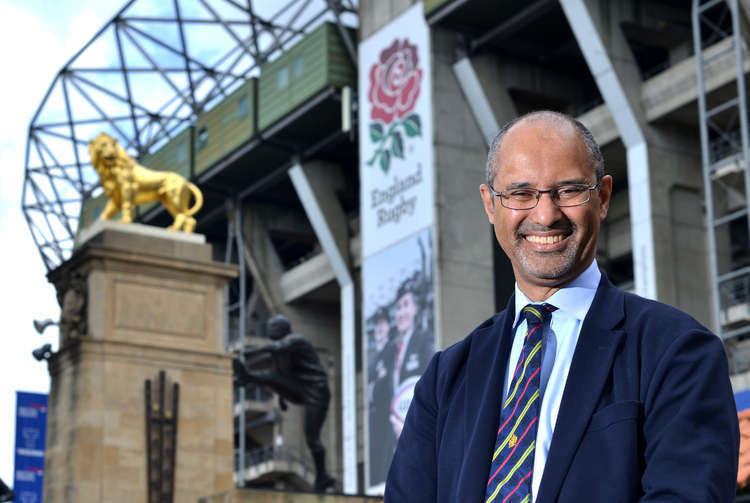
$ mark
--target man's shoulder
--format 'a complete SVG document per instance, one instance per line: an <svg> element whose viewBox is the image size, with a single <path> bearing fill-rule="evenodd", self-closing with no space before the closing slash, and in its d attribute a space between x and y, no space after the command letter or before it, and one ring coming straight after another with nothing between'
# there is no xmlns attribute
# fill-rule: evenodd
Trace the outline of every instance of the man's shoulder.
<svg viewBox="0 0 750 503"><path fill-rule="evenodd" d="M627 292L621 292L623 296L623 319L617 328L625 332L627 345L636 344L644 353L644 358L658 358L669 351L669 347L678 347L688 343L712 352L722 352L717 349L721 347L720 340L707 328L686 312L661 302L641 297L635 294Z"/></svg>

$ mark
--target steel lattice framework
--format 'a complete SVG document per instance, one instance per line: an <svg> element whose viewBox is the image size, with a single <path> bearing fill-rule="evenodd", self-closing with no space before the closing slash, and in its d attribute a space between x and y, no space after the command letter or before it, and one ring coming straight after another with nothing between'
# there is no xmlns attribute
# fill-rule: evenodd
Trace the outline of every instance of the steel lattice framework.
<svg viewBox="0 0 750 503"><path fill-rule="evenodd" d="M29 228L47 269L53 268L68 258L72 252L82 201L101 192L96 174L89 162L87 142L102 130L110 134L136 159L155 151L195 120L198 114L217 103L249 77L259 74L262 64L276 57L323 21L333 21L338 24L351 57L356 60L355 44L344 30L344 26L357 27L357 0L175 0L164 2L152 0L131 0L80 50L58 72L31 121L27 137L22 207Z"/></svg>

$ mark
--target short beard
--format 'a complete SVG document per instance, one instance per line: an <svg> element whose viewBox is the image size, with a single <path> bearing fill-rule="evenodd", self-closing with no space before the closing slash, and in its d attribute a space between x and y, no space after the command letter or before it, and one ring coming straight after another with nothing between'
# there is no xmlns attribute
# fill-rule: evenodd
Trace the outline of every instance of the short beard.
<svg viewBox="0 0 750 503"><path fill-rule="evenodd" d="M557 252L550 252L543 254L549 257L562 257L562 262L552 269L545 268L544 270L540 270L528 260L526 255L519 253L518 255L521 266L527 273L539 279L548 280L552 280L565 278L573 269L576 263L577 247L573 246Z"/></svg>
<svg viewBox="0 0 750 503"><path fill-rule="evenodd" d="M517 254L520 264L525 271L532 276L544 280L553 280L565 278L574 268L576 264L577 252L580 246L580 242L569 242L565 249L558 251L541 253L541 260L547 260L553 258L561 258L562 262L552 269L538 270L531 262L526 255L522 254L520 245L517 249ZM573 222L566 220L547 228L535 224L531 226L537 231L542 232L552 230L560 230L569 238L576 235L579 227ZM524 234L532 232L532 229L527 229L519 228L516 234L518 240L525 240Z"/></svg>

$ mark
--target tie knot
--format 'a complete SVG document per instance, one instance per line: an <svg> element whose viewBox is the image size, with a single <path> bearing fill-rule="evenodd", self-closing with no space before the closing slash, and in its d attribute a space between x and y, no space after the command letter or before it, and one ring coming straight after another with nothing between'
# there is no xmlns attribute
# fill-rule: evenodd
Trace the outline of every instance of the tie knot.
<svg viewBox="0 0 750 503"><path fill-rule="evenodd" d="M546 303L541 304L528 304L521 310L526 320L529 327L535 326L541 324L546 321L548 322L551 317L551 313L558 309L554 306Z"/></svg>

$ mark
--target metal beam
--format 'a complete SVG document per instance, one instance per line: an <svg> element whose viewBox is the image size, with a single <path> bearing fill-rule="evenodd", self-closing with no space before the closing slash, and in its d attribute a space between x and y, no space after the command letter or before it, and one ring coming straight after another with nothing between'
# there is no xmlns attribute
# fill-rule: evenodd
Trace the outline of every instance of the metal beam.
<svg viewBox="0 0 750 503"><path fill-rule="evenodd" d="M658 298L655 265L654 236L653 232L648 147L638 119L634 111L638 103L631 103L623 85L615 70L596 26L583 0L560 0L561 5L588 66L607 105L626 148L629 194L631 231L634 274L636 294L653 299Z"/></svg>
<svg viewBox="0 0 750 503"><path fill-rule="evenodd" d="M468 56L461 59L453 65L453 70L460 87L469 106L480 130L485 140L488 147L500 128L498 122L493 113L492 108L471 62Z"/></svg>
<svg viewBox="0 0 750 503"><path fill-rule="evenodd" d="M354 283L349 269L348 250L348 239L343 247L341 242L342 232L346 237L346 229L341 229L341 219L331 214L330 209L327 216L323 208L337 201L321 200L303 167L296 163L289 171L289 176L322 248L328 259L341 289L341 353L342 425L343 439L342 443L343 475L343 493L350 494L357 494L357 421L355 351L355 296ZM337 228L332 227L331 217L338 222ZM340 216L344 216L339 207Z"/></svg>

